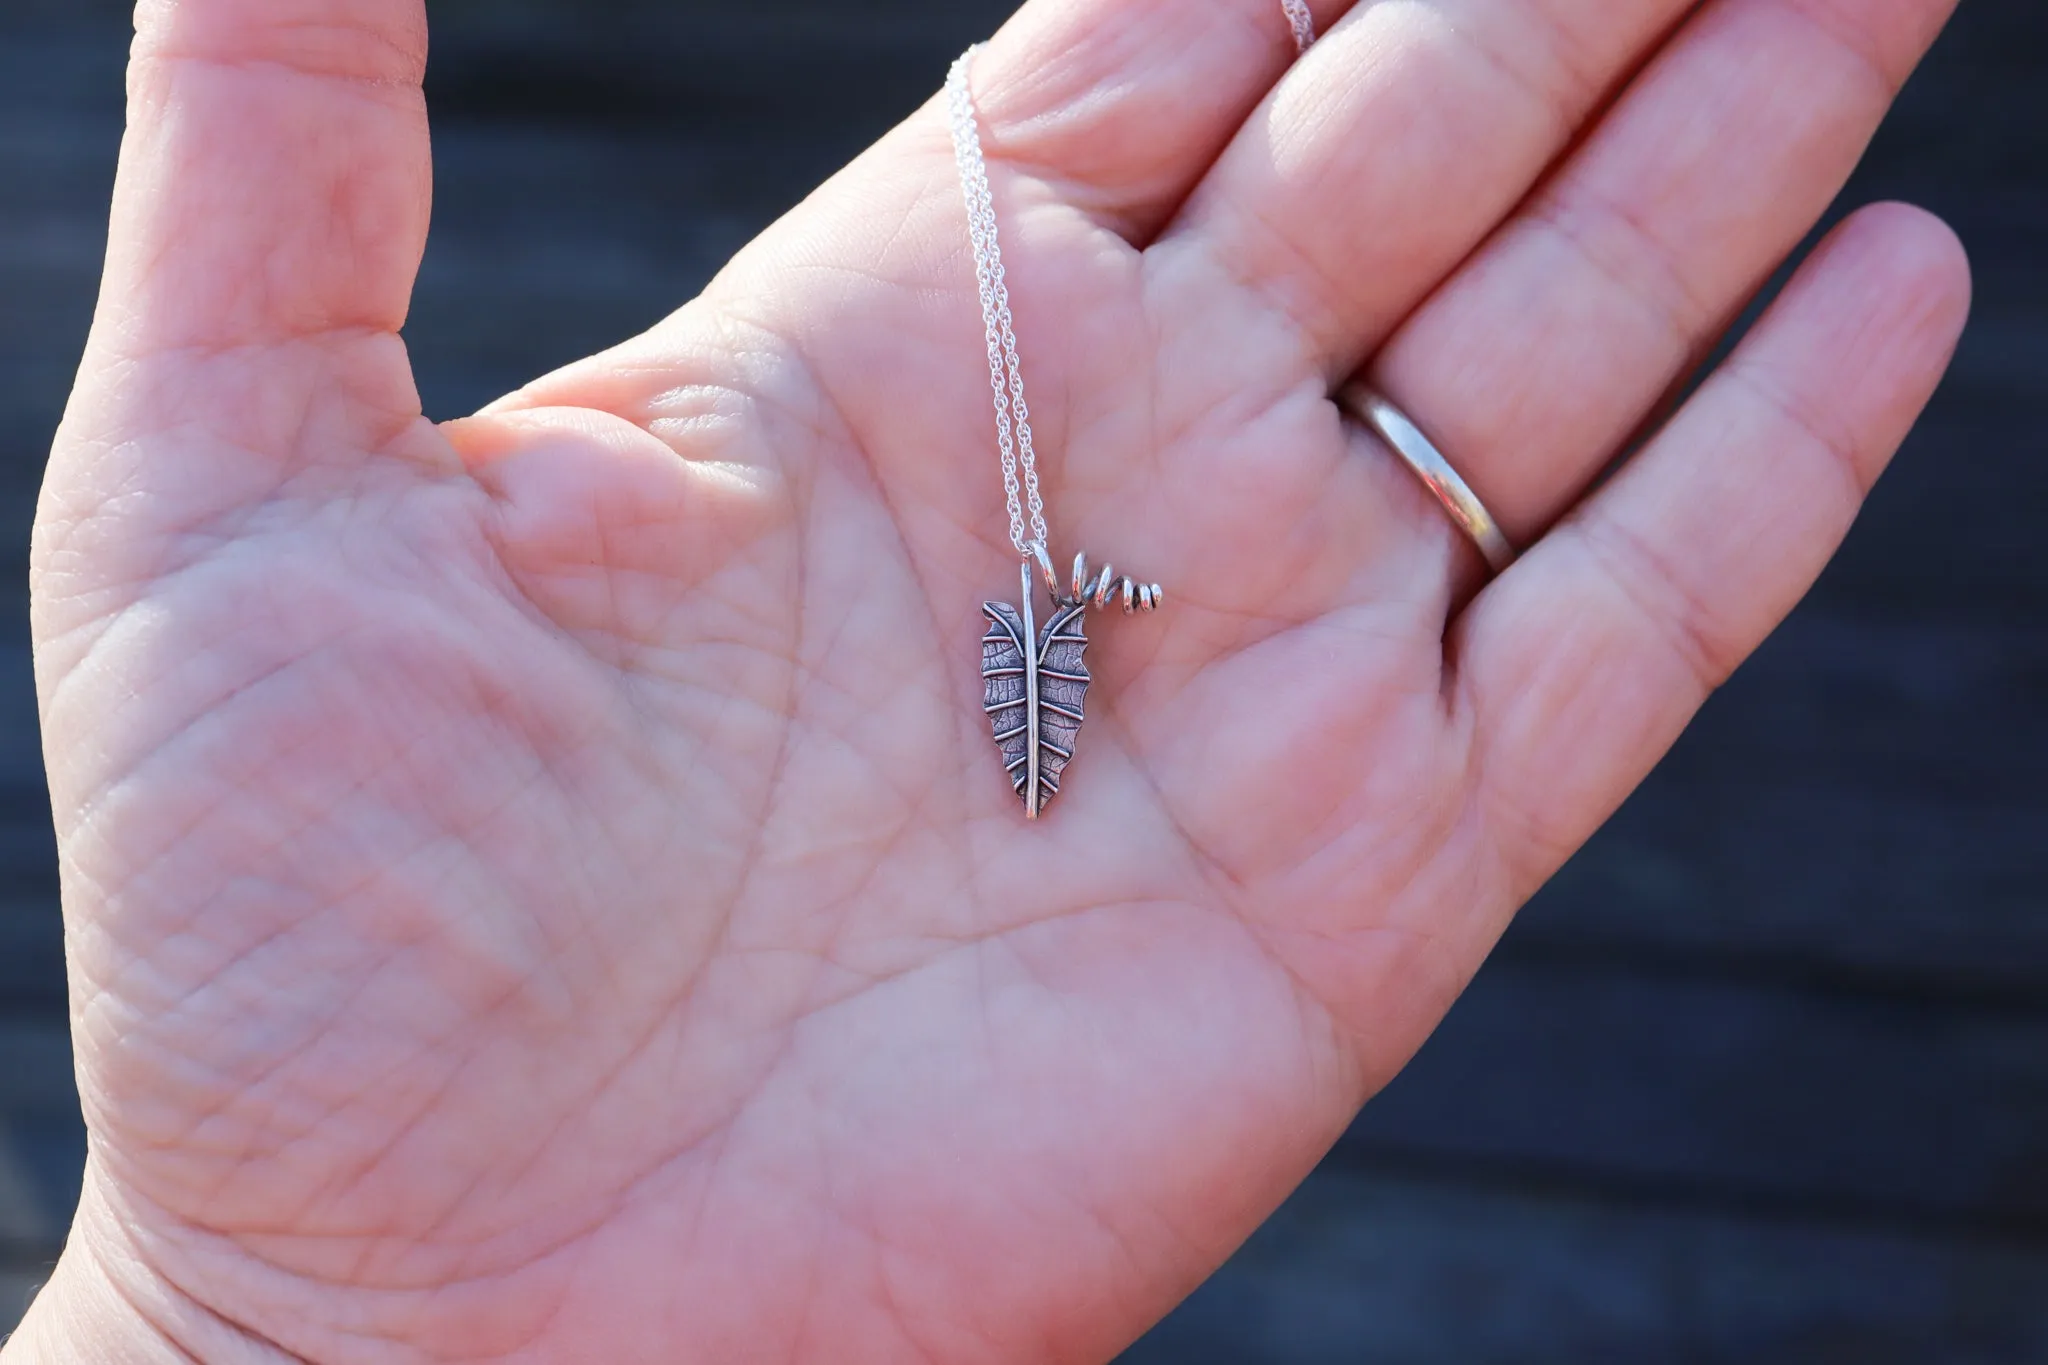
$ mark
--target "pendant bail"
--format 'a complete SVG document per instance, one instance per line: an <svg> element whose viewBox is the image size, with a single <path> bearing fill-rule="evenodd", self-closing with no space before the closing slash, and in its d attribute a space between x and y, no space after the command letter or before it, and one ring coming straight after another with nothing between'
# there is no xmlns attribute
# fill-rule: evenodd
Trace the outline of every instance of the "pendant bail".
<svg viewBox="0 0 2048 1365"><path fill-rule="evenodd" d="M1067 601L1062 594L1062 582L1049 551L1041 539L1030 544L1031 562L1035 562L1053 603L1057 606Z"/></svg>

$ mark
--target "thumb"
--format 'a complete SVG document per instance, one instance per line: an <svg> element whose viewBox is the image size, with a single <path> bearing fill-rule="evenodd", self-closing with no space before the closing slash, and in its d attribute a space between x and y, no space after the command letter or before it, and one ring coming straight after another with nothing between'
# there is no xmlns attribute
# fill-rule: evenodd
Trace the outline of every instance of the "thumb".
<svg viewBox="0 0 2048 1365"><path fill-rule="evenodd" d="M248 510L293 493L314 501L354 485L378 452L451 465L455 459L425 421L399 334L425 244L431 197L430 149L422 88L427 35L422 0L141 0L129 80L129 123L117 178L102 297L77 387L53 451L38 520L33 564L38 630L45 642L109 608L102 588L127 596L171 573L245 523Z"/></svg>
<svg viewBox="0 0 2048 1365"><path fill-rule="evenodd" d="M279 344L346 330L394 332L403 322L426 234L431 189L428 134L422 90L427 35L421 0L142 0L130 77L130 124L117 185L103 321L120 318L123 349L225 348Z"/></svg>
<svg viewBox="0 0 2048 1365"><path fill-rule="evenodd" d="M422 89L427 34L421 0L141 0L129 83L129 127L121 155L100 309L57 462L78 442L109 447L168 431L199 432L215 456L277 460L305 450L307 423L360 412L366 430L332 434L392 438L418 417L417 397L398 337L424 247L431 199L429 141Z"/></svg>

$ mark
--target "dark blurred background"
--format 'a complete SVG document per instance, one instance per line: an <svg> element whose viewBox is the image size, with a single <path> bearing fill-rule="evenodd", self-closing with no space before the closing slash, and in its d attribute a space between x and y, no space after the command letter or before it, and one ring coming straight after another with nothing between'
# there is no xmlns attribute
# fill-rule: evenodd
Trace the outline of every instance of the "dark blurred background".
<svg viewBox="0 0 2048 1365"><path fill-rule="evenodd" d="M2048 557L2038 535L2048 516L2048 7L2035 0L1965 0L1959 17L1901 103L1844 201L1910 197L1948 216L1976 258L1979 303L1953 375L1814 598L1719 698L1644 790L1531 907L1439 1034L1289 1206L1223 1273L1128 1357L1143 1364L1564 1363L2048 1362ZM1001 22L1003 0L437 0L433 99L440 209L409 334L430 414L458 416L541 371L639 330L688 297L737 246L940 84L950 55ZM90 317L120 116L126 15L116 0L0 0L0 563L19 586L40 469ZM54 855L38 748L23 591L0 594L0 1333L57 1254L76 1188L84 1141L70 1077Z"/></svg>

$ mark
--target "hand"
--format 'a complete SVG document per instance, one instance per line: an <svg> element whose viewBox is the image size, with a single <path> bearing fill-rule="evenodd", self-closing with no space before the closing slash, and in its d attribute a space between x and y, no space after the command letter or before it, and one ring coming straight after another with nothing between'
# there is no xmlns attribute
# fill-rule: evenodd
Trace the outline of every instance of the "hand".
<svg viewBox="0 0 2048 1365"><path fill-rule="evenodd" d="M418 0L144 0L104 304L43 499L33 566L38 659L69 920L81 1087L94 1143L77 1237L11 1359L743 1361L1090 1361L1110 1357L1227 1257L1432 1030L1521 902L1589 835L1812 581L1940 375L1966 310L1967 267L1947 230L1914 209L1873 208L1837 228L1743 345L1610 483L1591 485L1824 209L1950 0L1597 0L1317 6L1330 35L1298 67L1276 0L1032 2L975 68L1056 536L1168 586L1160 616L1101 622L1084 748L1047 820L1027 824L1003 780L980 706L980 602L1014 594L964 216L940 108L930 104L739 257L703 296L650 333L448 426L423 419L399 332L428 223L429 176ZM1360 365L1428 428L1530 554L1494 583L1415 480L1327 401Z"/></svg>

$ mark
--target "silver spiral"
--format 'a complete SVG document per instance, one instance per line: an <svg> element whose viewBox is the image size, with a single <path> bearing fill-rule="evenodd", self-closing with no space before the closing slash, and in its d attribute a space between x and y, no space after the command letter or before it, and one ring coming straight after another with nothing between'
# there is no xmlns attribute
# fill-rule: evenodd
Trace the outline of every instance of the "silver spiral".
<svg viewBox="0 0 2048 1365"><path fill-rule="evenodd" d="M1118 576L1112 565L1104 564L1099 572L1092 572L1087 556L1084 552L1076 557L1071 580L1071 602L1089 604L1099 611L1120 600L1125 614L1157 611L1165 599L1163 589L1157 584L1143 584L1127 576Z"/></svg>

